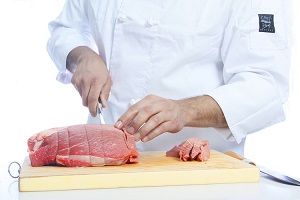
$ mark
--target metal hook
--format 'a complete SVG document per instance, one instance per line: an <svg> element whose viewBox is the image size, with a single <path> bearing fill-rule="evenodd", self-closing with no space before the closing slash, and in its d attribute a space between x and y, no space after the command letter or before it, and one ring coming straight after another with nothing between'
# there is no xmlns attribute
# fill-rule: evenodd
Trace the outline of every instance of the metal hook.
<svg viewBox="0 0 300 200"><path fill-rule="evenodd" d="M18 162L14 161L10 163L8 167L8 172L12 178L19 178L21 169L21 166ZM12 164L17 164L19 167L18 171L18 175L16 176L12 175L11 172L11 168Z"/></svg>

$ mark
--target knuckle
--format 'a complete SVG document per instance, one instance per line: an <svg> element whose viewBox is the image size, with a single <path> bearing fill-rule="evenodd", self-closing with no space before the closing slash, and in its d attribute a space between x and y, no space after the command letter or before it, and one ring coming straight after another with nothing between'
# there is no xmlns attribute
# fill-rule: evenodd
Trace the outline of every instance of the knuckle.
<svg viewBox="0 0 300 200"><path fill-rule="evenodd" d="M102 96L106 99L108 99L108 98L110 94L110 87L106 87L102 88L102 89L100 93L100 96Z"/></svg>
<svg viewBox="0 0 300 200"><path fill-rule="evenodd" d="M144 111L146 114L151 114L153 111L153 109L151 105L147 105L149 106L145 106Z"/></svg>
<svg viewBox="0 0 300 200"><path fill-rule="evenodd" d="M156 127L152 132L152 135L155 137L162 134L162 133L167 132L165 130L165 126L166 125L162 124L161 125Z"/></svg>
<svg viewBox="0 0 300 200"><path fill-rule="evenodd" d="M139 127L139 123L138 120L134 118L131 122L131 124L130 122L131 126L135 128L136 131Z"/></svg>
<svg viewBox="0 0 300 200"><path fill-rule="evenodd" d="M89 80L85 80L85 81L90 81L91 85L97 85L99 81L99 79L96 76L92 76L89 78ZM101 81L101 80L100 80ZM101 82L100 82L101 83Z"/></svg>
<svg viewBox="0 0 300 200"><path fill-rule="evenodd" d="M133 105L129 107L128 110L130 113L136 113L137 111L136 107L134 106L136 105Z"/></svg>
<svg viewBox="0 0 300 200"><path fill-rule="evenodd" d="M101 96L105 97L103 98L107 100L109 97L109 93L103 92L105 93L101 93Z"/></svg>
<svg viewBox="0 0 300 200"><path fill-rule="evenodd" d="M158 136L156 135L160 135L162 131L162 127L164 126L159 126L155 129L154 129L152 133L154 134L152 135Z"/></svg>
<svg viewBox="0 0 300 200"><path fill-rule="evenodd" d="M88 99L88 104L92 103L96 101L98 101L98 97L94 96L89 96Z"/></svg>
<svg viewBox="0 0 300 200"><path fill-rule="evenodd" d="M161 121L161 117L157 115L155 115L152 117L152 121L157 124L158 123L162 122Z"/></svg>

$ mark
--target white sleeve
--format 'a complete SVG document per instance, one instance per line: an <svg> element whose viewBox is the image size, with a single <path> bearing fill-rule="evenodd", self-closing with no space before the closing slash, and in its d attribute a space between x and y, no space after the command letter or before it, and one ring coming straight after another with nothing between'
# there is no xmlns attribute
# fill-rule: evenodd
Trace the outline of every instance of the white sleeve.
<svg viewBox="0 0 300 200"><path fill-rule="evenodd" d="M229 127L227 131L223 129L218 129L225 138L229 140L233 138L239 143L249 134L258 131L285 119L285 114L283 108L283 104L287 101L289 89L290 52L286 30L287 30L284 15L286 2L281 0L249 0L243 2L237 7L233 8L226 31L221 52L224 65L223 73L224 85L207 94L213 97L218 103L223 111Z"/></svg>
<svg viewBox="0 0 300 200"><path fill-rule="evenodd" d="M67 0L62 11L58 17L54 20L50 22L48 26L51 35L48 41L47 45L47 49L48 53L59 71L57 78L57 80L63 83L70 83L71 78L72 74L66 68L66 59L70 51L76 47L81 46L87 46L91 48L91 49L95 49L95 43L93 38L91 32L88 19L88 8L86 0Z"/></svg>

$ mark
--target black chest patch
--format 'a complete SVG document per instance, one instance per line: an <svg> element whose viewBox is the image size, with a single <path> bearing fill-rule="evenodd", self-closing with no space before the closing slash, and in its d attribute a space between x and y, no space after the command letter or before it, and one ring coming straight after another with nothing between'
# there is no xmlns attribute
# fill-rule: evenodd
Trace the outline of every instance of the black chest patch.
<svg viewBox="0 0 300 200"><path fill-rule="evenodd" d="M272 14L258 14L259 20L259 32L274 33L275 33L274 19L274 15Z"/></svg>

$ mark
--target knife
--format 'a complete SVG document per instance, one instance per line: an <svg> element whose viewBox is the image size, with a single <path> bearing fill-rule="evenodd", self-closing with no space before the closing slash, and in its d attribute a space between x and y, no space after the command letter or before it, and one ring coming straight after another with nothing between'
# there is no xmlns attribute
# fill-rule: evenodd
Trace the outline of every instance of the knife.
<svg viewBox="0 0 300 200"><path fill-rule="evenodd" d="M256 166L260 169L261 172L270 176L285 183L294 185L299 186L300 186L300 180L295 178L289 177L291 176L284 175L274 171L268 169L262 166L257 165L253 162L252 161L237 154L233 152L229 151L230 152L225 152L225 154L240 160Z"/></svg>
<svg viewBox="0 0 300 200"><path fill-rule="evenodd" d="M99 114L100 124L105 124L105 122L102 114L102 110L103 108L102 103L100 98L98 98L97 111L98 116Z"/></svg>

